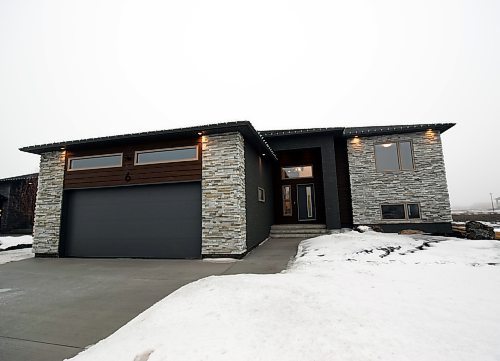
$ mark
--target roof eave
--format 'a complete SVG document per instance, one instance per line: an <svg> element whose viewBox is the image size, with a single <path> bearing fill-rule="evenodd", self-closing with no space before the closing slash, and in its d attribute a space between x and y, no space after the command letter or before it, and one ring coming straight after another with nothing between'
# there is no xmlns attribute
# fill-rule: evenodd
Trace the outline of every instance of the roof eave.
<svg viewBox="0 0 500 361"><path fill-rule="evenodd" d="M248 140L258 147L261 152L269 155L274 159L278 159L273 151L263 138L253 127L249 121L236 121L238 122L218 123L192 127L137 133L119 135L95 138L91 138L30 146L19 148L21 151L39 155L46 152L70 149L85 146L98 146L113 143L122 143L130 141L144 140L158 138L186 136L198 137L204 135L217 134L235 131L240 132Z"/></svg>
<svg viewBox="0 0 500 361"><path fill-rule="evenodd" d="M429 123L427 124L399 125L389 126L385 126L357 127L345 128L343 133L344 137L349 138L357 136L363 136L365 137L383 135L400 134L425 131L429 129L437 130L443 133L449 129L456 125L456 123Z"/></svg>

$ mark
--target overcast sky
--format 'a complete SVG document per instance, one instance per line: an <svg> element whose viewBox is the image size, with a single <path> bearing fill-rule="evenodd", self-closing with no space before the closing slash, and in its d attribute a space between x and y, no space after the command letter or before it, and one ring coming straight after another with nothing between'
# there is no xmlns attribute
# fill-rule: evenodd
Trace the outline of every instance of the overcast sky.
<svg viewBox="0 0 500 361"><path fill-rule="evenodd" d="M338 1L211 0L207 1L69 1L34 1L0 0L0 178L38 171L38 156L19 152L18 147L49 142L235 120L250 120L257 129L404 124L438 122L456 122L457 126L442 135L452 206L459 207L489 201L489 191L500 197L500 0Z"/></svg>

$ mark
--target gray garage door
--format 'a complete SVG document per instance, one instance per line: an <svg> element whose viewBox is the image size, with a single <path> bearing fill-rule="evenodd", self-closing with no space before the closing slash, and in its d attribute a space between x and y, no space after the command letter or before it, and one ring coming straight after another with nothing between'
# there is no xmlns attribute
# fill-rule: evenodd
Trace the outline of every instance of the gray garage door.
<svg viewBox="0 0 500 361"><path fill-rule="evenodd" d="M66 191L64 197L64 212L62 242L62 251L66 256L77 257L131 257L154 258L199 258L201 254L201 188L199 182L186 183L137 186L110 188L73 190Z"/></svg>

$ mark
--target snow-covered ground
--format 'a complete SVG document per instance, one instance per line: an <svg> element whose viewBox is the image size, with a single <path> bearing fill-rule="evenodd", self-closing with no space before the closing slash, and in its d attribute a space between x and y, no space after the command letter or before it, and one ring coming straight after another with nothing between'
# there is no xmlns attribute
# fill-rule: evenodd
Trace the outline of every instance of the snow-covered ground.
<svg viewBox="0 0 500 361"><path fill-rule="evenodd" d="M17 247L23 245L24 245L28 247L32 246L33 240L31 235L23 235L19 236L0 236L0 251L2 251L10 248Z"/></svg>
<svg viewBox="0 0 500 361"><path fill-rule="evenodd" d="M0 264L4 264L10 262L17 261L28 258L34 257L31 246L33 242L31 235L25 235L21 236L0 236ZM12 249L14 248L21 247L23 246L26 248L18 249Z"/></svg>
<svg viewBox="0 0 500 361"><path fill-rule="evenodd" d="M112 335L73 358L78 361L241 360L455 360L500 360L500 241L475 241L452 238L382 234L369 231L362 234L355 232L323 236L301 242L296 259L283 273L270 275L250 274L208 277L183 287L145 311Z"/></svg>

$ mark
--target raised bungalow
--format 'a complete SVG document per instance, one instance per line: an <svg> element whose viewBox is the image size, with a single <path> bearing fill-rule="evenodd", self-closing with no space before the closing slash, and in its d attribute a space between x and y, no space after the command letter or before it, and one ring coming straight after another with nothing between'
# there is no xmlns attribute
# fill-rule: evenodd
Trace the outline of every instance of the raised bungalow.
<svg viewBox="0 0 500 361"><path fill-rule="evenodd" d="M89 139L25 147L20 150L41 156L34 231L34 251L37 256L90 257L196 258L205 257L241 257L268 237L273 224L320 224L331 230L362 225L377 226L388 232L409 228L436 233L451 233L451 215L441 140L441 134L455 124L428 124L370 127L256 131L250 122L242 121L168 130Z"/></svg>

